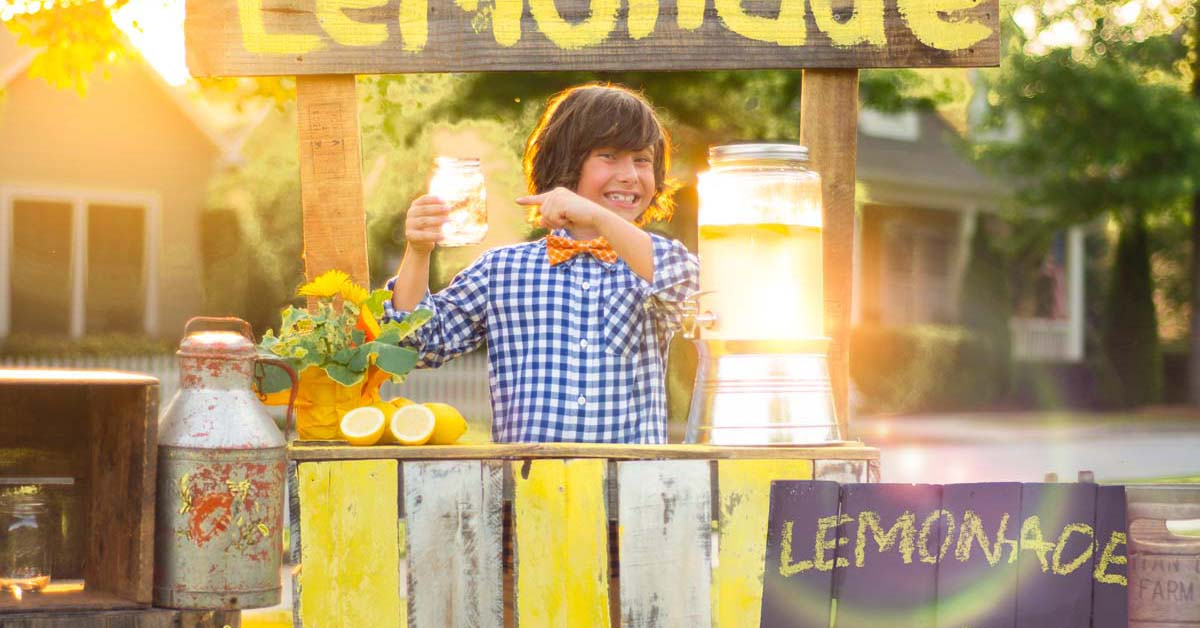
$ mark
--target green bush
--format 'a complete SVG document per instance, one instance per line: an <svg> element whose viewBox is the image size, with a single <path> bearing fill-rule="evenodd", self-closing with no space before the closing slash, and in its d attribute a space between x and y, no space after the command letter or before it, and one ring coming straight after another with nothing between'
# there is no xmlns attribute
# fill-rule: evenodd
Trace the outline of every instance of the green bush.
<svg viewBox="0 0 1200 628"><path fill-rule="evenodd" d="M0 340L0 356L21 356L25 357L44 356L67 357L117 357L172 353L177 347L176 343L166 340L160 340L132 334L111 334L89 335L79 339L57 336L14 334Z"/></svg>
<svg viewBox="0 0 1200 628"><path fill-rule="evenodd" d="M978 221L971 242L969 259L964 275L960 300L961 323L982 343L978 348L986 353L972 359L973 374L978 380L978 402L984 404L1001 400L1007 396L1011 384L1012 342L1010 324L1012 298L1008 277L1011 261L994 245L988 218L982 215Z"/></svg>
<svg viewBox="0 0 1200 628"><path fill-rule="evenodd" d="M997 366L995 356L986 340L962 327L929 325L896 328L869 325L855 328L851 334L851 376L865 403L866 411L892 413L948 410L985 406L994 401Z"/></svg>

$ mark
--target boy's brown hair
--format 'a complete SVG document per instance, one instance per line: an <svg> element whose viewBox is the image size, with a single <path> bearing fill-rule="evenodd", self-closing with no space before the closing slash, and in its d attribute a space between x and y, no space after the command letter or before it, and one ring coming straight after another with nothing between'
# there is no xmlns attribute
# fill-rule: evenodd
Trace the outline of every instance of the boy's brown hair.
<svg viewBox="0 0 1200 628"><path fill-rule="evenodd" d="M654 156L655 194L648 208L638 220L637 224L670 219L673 212L672 194L678 186L668 179L670 143L669 135L658 119L653 108L641 95L621 86L603 83L589 83L564 90L551 98L536 127L527 140L524 158L524 170L530 194L539 194L560 186L576 190L584 162L593 149L605 147L627 150L650 148ZM535 206L527 217L531 223L537 224L538 212Z"/></svg>

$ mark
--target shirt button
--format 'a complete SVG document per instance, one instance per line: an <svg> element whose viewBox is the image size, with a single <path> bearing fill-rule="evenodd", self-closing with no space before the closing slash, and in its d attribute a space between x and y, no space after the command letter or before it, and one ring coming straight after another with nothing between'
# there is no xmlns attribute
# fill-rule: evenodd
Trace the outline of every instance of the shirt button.
<svg viewBox="0 0 1200 628"><path fill-rule="evenodd" d="M582 406L586 404L587 401L585 397L581 395L581 396L578 397L578 404Z"/></svg>
<svg viewBox="0 0 1200 628"><path fill-rule="evenodd" d="M580 346L585 348L588 346L588 342L586 339L582 339L580 342Z"/></svg>
<svg viewBox="0 0 1200 628"><path fill-rule="evenodd" d="M586 290L590 289L590 283L588 282L583 282L581 286L584 290Z"/></svg>

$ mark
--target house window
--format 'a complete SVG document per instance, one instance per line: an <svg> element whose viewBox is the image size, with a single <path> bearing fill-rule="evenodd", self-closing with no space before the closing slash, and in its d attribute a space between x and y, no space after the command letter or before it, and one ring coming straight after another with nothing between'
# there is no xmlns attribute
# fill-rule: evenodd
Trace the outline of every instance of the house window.
<svg viewBox="0 0 1200 628"><path fill-rule="evenodd" d="M891 325L903 325L952 322L954 315L952 284L954 235L935 228L897 222L888 225L883 232L882 313L884 322Z"/></svg>
<svg viewBox="0 0 1200 628"><path fill-rule="evenodd" d="M85 329L88 334L115 332L135 333L144 330L144 253L145 211L144 207L112 204L94 204L87 207L87 278L85 296Z"/></svg>
<svg viewBox="0 0 1200 628"><path fill-rule="evenodd" d="M148 194L75 193L52 190L0 187L0 335L13 334L59 335L72 337L102 333L155 333L155 293L151 278L156 276L156 261L153 251L157 240L158 200Z"/></svg>
<svg viewBox="0 0 1200 628"><path fill-rule="evenodd" d="M10 330L15 333L65 335L70 333L71 305L71 277L72 203L30 200L13 200L11 222L12 228L10 274Z"/></svg>

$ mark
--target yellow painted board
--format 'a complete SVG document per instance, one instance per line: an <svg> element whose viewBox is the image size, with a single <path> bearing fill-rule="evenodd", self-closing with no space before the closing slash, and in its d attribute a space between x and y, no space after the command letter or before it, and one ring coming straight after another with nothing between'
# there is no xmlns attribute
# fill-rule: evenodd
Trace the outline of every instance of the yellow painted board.
<svg viewBox="0 0 1200 628"><path fill-rule="evenodd" d="M716 627L737 628L759 625L762 600L764 564L771 480L812 480L813 463L807 460L719 460L718 467L719 509L718 514L718 565L714 579Z"/></svg>
<svg viewBox="0 0 1200 628"><path fill-rule="evenodd" d="M301 523L300 615L304 628L399 628L407 623L400 595L398 528L398 466L396 460L365 460L345 462L301 463L298 470Z"/></svg>
<svg viewBox="0 0 1200 628"><path fill-rule="evenodd" d="M518 625L540 627L609 627L608 555L605 481L607 462L603 460L531 460L513 463L514 498L516 607Z"/></svg>

